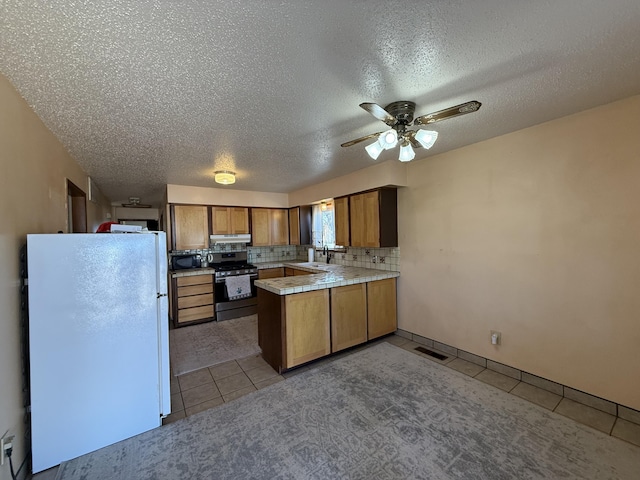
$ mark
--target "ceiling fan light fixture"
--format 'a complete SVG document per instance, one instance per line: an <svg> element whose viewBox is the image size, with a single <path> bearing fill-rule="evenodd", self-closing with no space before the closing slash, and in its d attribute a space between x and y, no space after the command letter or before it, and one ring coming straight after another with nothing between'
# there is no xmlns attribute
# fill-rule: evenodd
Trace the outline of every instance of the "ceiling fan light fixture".
<svg viewBox="0 0 640 480"><path fill-rule="evenodd" d="M381 147L386 150L393 148L397 145L398 141L398 136L396 130L390 129L380 134L378 141Z"/></svg>
<svg viewBox="0 0 640 480"><path fill-rule="evenodd" d="M216 171L214 176L215 182L224 185L230 185L235 183L235 173L230 171Z"/></svg>
<svg viewBox="0 0 640 480"><path fill-rule="evenodd" d="M438 132L429 130L419 129L421 130L417 130L414 137L416 141L418 141L422 147L426 149L430 149L434 145L436 141L438 136Z"/></svg>
<svg viewBox="0 0 640 480"><path fill-rule="evenodd" d="M375 141L375 142L365 147L365 149L371 158L375 160L378 158L380 154L384 149L380 144L378 140Z"/></svg>
<svg viewBox="0 0 640 480"><path fill-rule="evenodd" d="M401 146L400 147L399 160L402 162L407 162L413 160L415 157L415 153L409 142L405 140Z"/></svg>

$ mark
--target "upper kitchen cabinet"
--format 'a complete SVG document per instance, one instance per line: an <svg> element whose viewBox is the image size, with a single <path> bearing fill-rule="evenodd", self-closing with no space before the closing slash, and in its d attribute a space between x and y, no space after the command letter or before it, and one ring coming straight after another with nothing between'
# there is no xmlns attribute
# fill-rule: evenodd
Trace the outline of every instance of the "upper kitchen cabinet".
<svg viewBox="0 0 640 480"><path fill-rule="evenodd" d="M289 245L310 245L312 241L311 238L311 206L300 206L300 207L289 208Z"/></svg>
<svg viewBox="0 0 640 480"><path fill-rule="evenodd" d="M203 249L209 247L209 222L208 207L199 205L172 205L171 209L172 211L173 234L172 236L173 242L172 246L174 250L184 250Z"/></svg>
<svg viewBox="0 0 640 480"><path fill-rule="evenodd" d="M211 216L212 234L249 234L249 209L245 207L227 207L213 206L211 209Z"/></svg>
<svg viewBox="0 0 640 480"><path fill-rule="evenodd" d="M252 228L252 246L289 245L288 210L284 209L251 208Z"/></svg>
<svg viewBox="0 0 640 480"><path fill-rule="evenodd" d="M397 218L397 190L393 188L384 188L349 196L350 247L396 247L398 243Z"/></svg>
<svg viewBox="0 0 640 480"><path fill-rule="evenodd" d="M343 246L350 246L349 233L350 228L349 225L349 197L340 197L334 199L335 229L335 233L336 245Z"/></svg>

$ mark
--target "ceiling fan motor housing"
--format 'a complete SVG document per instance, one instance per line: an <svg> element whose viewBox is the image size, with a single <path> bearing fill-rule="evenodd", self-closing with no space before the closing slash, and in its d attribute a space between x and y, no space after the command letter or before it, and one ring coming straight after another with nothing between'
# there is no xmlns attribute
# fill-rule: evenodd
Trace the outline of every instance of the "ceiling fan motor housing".
<svg viewBox="0 0 640 480"><path fill-rule="evenodd" d="M386 106L385 109L390 115L394 116L397 120L397 124L402 125L409 125L413 121L416 103L409 101L396 101Z"/></svg>

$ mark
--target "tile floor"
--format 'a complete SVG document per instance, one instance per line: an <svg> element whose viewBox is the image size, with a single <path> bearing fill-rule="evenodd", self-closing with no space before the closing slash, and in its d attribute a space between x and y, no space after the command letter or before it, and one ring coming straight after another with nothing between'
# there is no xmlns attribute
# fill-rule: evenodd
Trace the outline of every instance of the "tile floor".
<svg viewBox="0 0 640 480"><path fill-rule="evenodd" d="M380 340L364 345L279 375L259 355L225 363L172 378L172 414L165 419L164 425L230 401L318 366L325 362L331 362L382 341L387 342L430 360L441 364L552 411L605 433L633 444L640 446L640 424L631 422L602 411L486 368L434 348L428 348L447 357L441 360L415 350L420 344L397 335L392 335ZM54 480L57 472L57 467L33 476L33 480Z"/></svg>
<svg viewBox="0 0 640 480"><path fill-rule="evenodd" d="M236 399L242 396L283 380L286 378L281 376L258 355L224 363L171 378L171 397L172 413L164 419L163 424L167 424L194 414Z"/></svg>

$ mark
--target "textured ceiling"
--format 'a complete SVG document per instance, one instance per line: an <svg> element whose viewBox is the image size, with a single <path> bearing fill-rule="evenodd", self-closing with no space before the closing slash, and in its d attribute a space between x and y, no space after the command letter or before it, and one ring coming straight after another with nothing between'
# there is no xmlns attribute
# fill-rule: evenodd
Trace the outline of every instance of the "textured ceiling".
<svg viewBox="0 0 640 480"><path fill-rule="evenodd" d="M344 0L146 1L5 1L0 2L0 69L106 195L116 203L137 195L146 203L159 201L166 183L212 187L214 170L230 169L239 173L235 189L287 192L372 165L363 144L341 149L342 142L384 129L384 124L357 106L362 102L376 102L383 106L398 99L417 102L416 116L470 100L482 101L481 111L435 124L441 136L431 151L417 150L415 160L629 96L640 93L640 4L639 0L435 1ZM378 162L397 157L397 150L383 153Z"/></svg>

